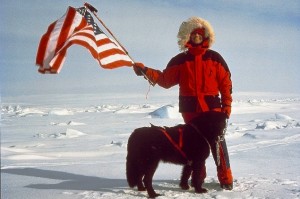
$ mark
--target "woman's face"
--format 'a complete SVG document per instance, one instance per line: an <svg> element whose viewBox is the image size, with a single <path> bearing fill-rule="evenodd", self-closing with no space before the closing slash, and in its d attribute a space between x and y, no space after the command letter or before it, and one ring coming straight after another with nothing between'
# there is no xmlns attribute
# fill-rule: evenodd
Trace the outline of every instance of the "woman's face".
<svg viewBox="0 0 300 199"><path fill-rule="evenodd" d="M196 29L191 33L190 38L191 42L195 44L200 44L203 40L203 35L205 34L205 30L200 28Z"/></svg>
<svg viewBox="0 0 300 199"><path fill-rule="evenodd" d="M198 33L192 33L190 37L191 41L195 44L200 44L203 40L202 36Z"/></svg>

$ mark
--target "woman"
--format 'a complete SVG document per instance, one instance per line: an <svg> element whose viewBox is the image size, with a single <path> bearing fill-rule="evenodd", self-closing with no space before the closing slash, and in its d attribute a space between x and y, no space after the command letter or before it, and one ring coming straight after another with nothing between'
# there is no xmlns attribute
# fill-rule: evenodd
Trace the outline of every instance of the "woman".
<svg viewBox="0 0 300 199"><path fill-rule="evenodd" d="M135 63L134 68L137 75L144 75L153 83L165 88L169 88L175 85L179 85L179 110L182 114L185 124L203 112L210 111L221 111L227 114L229 119L231 112L232 95L231 97L232 89L231 74L226 63L220 54L210 49L214 41L214 32L210 24L204 19L197 17L192 17L182 23L177 34L179 47L182 52L172 58L165 69L161 71L146 67L141 63ZM222 188L229 190L233 189L233 181L225 139L222 137L211 147L214 159L217 167L218 177ZM202 174L204 180L206 172L204 167Z"/></svg>

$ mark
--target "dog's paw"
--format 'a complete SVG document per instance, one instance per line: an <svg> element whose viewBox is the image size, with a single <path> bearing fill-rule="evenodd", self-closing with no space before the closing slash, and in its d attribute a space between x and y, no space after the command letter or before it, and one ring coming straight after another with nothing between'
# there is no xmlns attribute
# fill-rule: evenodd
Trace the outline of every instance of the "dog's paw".
<svg viewBox="0 0 300 199"><path fill-rule="evenodd" d="M191 187L186 183L180 183L180 186L182 190L187 190Z"/></svg>
<svg viewBox="0 0 300 199"><path fill-rule="evenodd" d="M199 193L207 193L208 191L208 189L202 187L194 190L196 191L194 192Z"/></svg>
<svg viewBox="0 0 300 199"><path fill-rule="evenodd" d="M155 198L161 196L161 194L153 193L151 194L149 194L149 198Z"/></svg>

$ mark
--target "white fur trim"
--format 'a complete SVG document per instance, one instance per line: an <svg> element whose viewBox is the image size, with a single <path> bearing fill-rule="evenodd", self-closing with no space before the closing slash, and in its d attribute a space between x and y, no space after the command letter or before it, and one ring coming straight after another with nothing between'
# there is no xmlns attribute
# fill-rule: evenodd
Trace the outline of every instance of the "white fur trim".
<svg viewBox="0 0 300 199"><path fill-rule="evenodd" d="M191 32L197 28L205 28L205 34L209 39L209 48L214 43L215 37L214 31L212 27L209 22L199 17L191 17L182 23L179 29L178 35L177 36L178 40L178 44L181 51L185 51L186 49L185 44L189 41Z"/></svg>

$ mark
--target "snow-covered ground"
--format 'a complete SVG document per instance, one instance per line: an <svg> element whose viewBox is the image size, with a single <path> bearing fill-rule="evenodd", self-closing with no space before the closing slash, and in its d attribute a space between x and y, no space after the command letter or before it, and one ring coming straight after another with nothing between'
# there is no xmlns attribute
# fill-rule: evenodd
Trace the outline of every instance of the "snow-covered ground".
<svg viewBox="0 0 300 199"><path fill-rule="evenodd" d="M150 94L147 101L143 95L98 95L92 94L28 96L10 97L3 97L1 107L1 198L6 199L77 199L104 199L146 198L147 194L128 187L125 174L126 150L128 137L135 128L143 126L149 126L151 122L156 125L173 126L183 122L178 110L176 93L162 96L154 96ZM265 93L236 93L234 97L232 116L229 121L227 132L227 141L234 178L234 188L231 192L220 189L216 175L216 170L212 157L207 160L207 177L204 186L209 189L208 193L200 195L194 193L193 189L185 192L178 187L181 167L176 165L161 163L154 177L154 187L157 192L164 195L158 198L212 198L216 199L237 198L288 198L295 199L300 197L300 95Z"/></svg>

